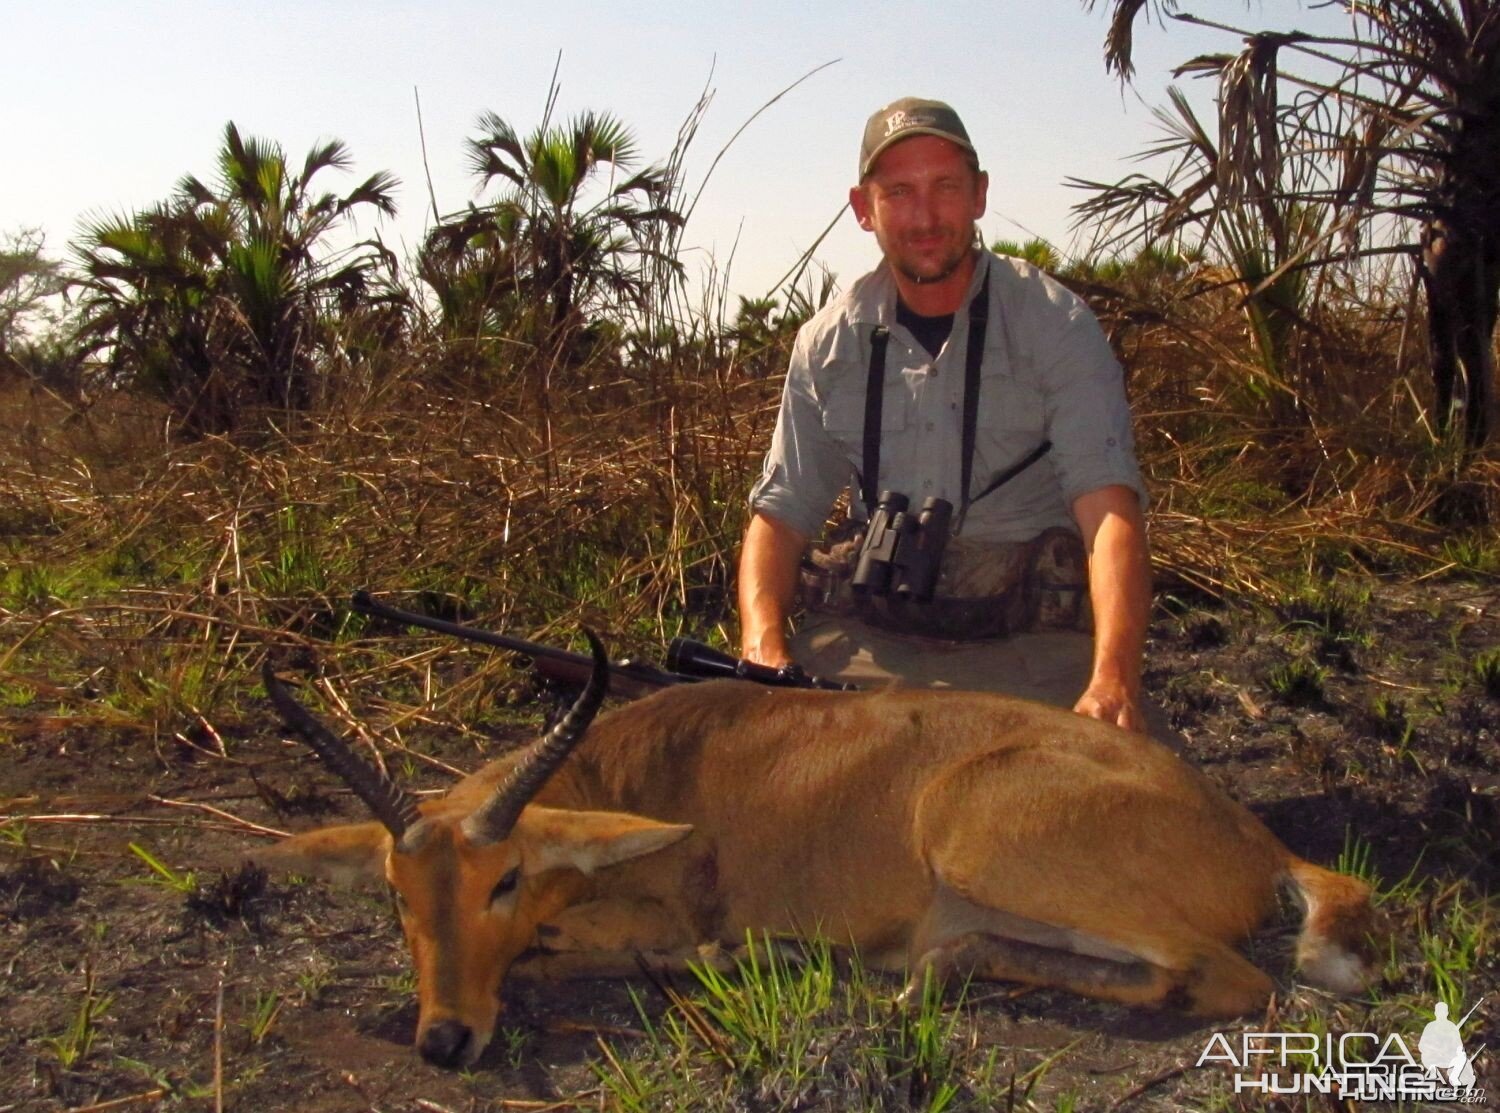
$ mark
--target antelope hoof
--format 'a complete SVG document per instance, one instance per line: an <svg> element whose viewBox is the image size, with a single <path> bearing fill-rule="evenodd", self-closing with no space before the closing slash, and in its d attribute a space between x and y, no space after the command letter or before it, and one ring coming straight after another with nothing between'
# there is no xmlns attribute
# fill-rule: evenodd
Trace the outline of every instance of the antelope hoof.
<svg viewBox="0 0 1500 1113"><path fill-rule="evenodd" d="M907 1012L914 1008L920 1008L926 995L928 983L935 978L941 981L944 976L942 971L934 969L932 965L923 962L912 974L904 987L893 1002L894 1011Z"/></svg>

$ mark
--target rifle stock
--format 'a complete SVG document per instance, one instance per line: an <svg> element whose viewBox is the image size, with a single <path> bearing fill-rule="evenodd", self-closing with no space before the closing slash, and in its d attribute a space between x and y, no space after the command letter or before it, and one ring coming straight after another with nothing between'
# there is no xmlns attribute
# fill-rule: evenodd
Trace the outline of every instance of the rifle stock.
<svg viewBox="0 0 1500 1113"><path fill-rule="evenodd" d="M664 687L718 677L736 677L772 686L850 690L855 687L806 675L797 665L784 669L772 669L732 657L699 642L681 638L673 641L668 660L671 672L647 663L625 659L610 663L612 693L634 699ZM572 687L586 684L592 669L592 659L582 654L478 628L388 606L362 590L355 592L350 603L355 612L511 651L531 658L537 671L549 679Z"/></svg>

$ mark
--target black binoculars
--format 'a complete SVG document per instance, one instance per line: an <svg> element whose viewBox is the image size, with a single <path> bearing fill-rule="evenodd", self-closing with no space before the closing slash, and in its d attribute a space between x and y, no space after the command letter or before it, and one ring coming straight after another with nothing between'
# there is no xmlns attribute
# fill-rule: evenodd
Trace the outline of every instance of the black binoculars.
<svg viewBox="0 0 1500 1113"><path fill-rule="evenodd" d="M868 526L851 583L854 593L871 596L891 596L923 603L930 602L934 595L942 557L948 539L953 505L945 499L932 497L925 500L915 516L908 512L909 498L897 492L883 490Z"/></svg>

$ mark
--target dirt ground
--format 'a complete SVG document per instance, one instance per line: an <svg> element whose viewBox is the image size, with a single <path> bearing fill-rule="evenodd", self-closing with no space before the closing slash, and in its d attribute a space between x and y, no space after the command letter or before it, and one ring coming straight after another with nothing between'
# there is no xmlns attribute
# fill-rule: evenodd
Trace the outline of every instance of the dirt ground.
<svg viewBox="0 0 1500 1113"><path fill-rule="evenodd" d="M277 727L270 712L222 729L227 757L170 742L49 727L13 711L0 765L0 815L33 817L0 830L0 1112L171 1107L246 1111L466 1111L546 1108L592 1089L600 1037L628 1046L642 1023L621 983L508 987L506 1024L476 1069L456 1075L426 1066L410 1048L416 1014L407 962L386 898L234 872L235 854L260 840L245 823L295 830L358 810ZM1469 674L1476 655L1500 647L1500 591L1493 585L1432 581L1418 586L1376 586L1372 597L1334 615L1316 607L1222 608L1202 602L1163 605L1153 628L1149 680L1190 742L1189 758L1255 810L1297 854L1332 865L1352 833L1368 844L1374 870L1387 886L1410 879L1392 915L1395 934L1384 999L1430 1002L1434 988L1419 934L1461 891L1470 902L1495 891L1500 861L1500 702ZM1194 1063L1216 1025L1078 1001L1056 993L1013 994L980 986L971 1003L974 1039L999 1050L1000 1069L1020 1079L1049 1061L1043 1081L1017 1108L1092 1109L1267 1108L1264 1098L1226 1098L1223 1077ZM1490 1102L1500 1103L1495 1067L1500 997L1493 923L1482 923L1483 938L1456 976L1465 1008L1478 1003L1465 1037L1492 1048L1477 1065ZM1290 983L1290 918L1255 939L1255 956L1283 985L1273 1008L1325 1016L1334 1028L1370 1019L1370 1005L1335 1005ZM435 754L466 769L483 760L469 740L434 738ZM1426 1019L1402 1005L1377 1014L1412 1041ZM189 895L127 847L134 842L175 875L196 870L198 886ZM1315 663L1321 683L1296 684L1274 670L1295 658ZM647 983L637 984L649 1009L665 1007ZM418 783L437 788L446 778L426 769Z"/></svg>

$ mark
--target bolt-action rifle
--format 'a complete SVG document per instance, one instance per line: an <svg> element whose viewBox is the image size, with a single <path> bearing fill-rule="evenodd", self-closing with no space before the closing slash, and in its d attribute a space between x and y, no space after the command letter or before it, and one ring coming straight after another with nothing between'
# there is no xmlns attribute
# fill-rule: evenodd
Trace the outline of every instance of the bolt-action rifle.
<svg viewBox="0 0 1500 1113"><path fill-rule="evenodd" d="M811 676L796 664L777 669L739 659L696 640L678 637L669 644L665 670L646 662L624 659L610 663L611 693L634 699L663 687L715 678L739 678L771 686L852 691L856 686ZM400 609L379 602L364 591L356 591L351 604L356 612L400 624L414 626L515 652L531 659L536 672L549 682L566 687L582 687L592 672L592 659L586 655Z"/></svg>

